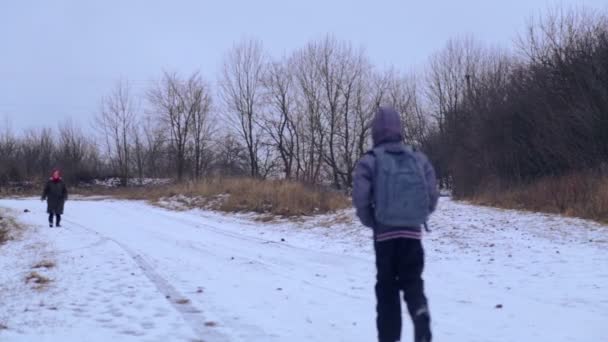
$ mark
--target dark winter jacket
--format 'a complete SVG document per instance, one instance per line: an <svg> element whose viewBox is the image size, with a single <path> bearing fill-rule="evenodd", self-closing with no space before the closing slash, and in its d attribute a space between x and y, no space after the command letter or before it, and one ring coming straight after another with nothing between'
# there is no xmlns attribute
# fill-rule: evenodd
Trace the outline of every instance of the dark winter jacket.
<svg viewBox="0 0 608 342"><path fill-rule="evenodd" d="M374 235L377 241L383 241L395 238L406 238L421 239L421 227L388 227L375 223L374 209L373 186L375 182L375 156L369 151L359 161L355 169L353 189L353 203L356 209L357 216L364 225L374 229ZM399 114L392 108L381 107L378 111L372 123L372 135L374 147L382 146L388 149L403 149L403 141L401 121ZM434 170L428 159L423 153L416 151L415 155L424 172L430 200L430 213L436 209L439 194Z"/></svg>
<svg viewBox="0 0 608 342"><path fill-rule="evenodd" d="M60 179L56 181L51 179L47 182L42 195L42 199L47 201L47 213L53 214L63 215L64 205L65 202L68 198L68 193L67 188L64 182Z"/></svg>

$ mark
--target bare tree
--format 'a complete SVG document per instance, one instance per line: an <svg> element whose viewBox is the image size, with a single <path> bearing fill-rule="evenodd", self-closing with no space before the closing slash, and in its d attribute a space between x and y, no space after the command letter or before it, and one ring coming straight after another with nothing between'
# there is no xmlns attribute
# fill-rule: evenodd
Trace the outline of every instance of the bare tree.
<svg viewBox="0 0 608 342"><path fill-rule="evenodd" d="M42 176L46 176L53 166L52 163L55 146L51 130L47 128L36 130L38 129L33 129L27 130L21 140L21 161L24 166L22 177L26 179L34 179Z"/></svg>
<svg viewBox="0 0 608 342"><path fill-rule="evenodd" d="M417 80L415 75L406 75L393 71L388 80L386 96L384 101L394 107L400 114L402 118L402 130L404 133L404 138L407 143L416 147L420 147L428 131L429 120L422 106L422 100L417 85Z"/></svg>
<svg viewBox="0 0 608 342"><path fill-rule="evenodd" d="M366 129L363 125L367 118L365 112L369 113L369 94L370 90L368 81L371 71L371 66L364 54L362 50L355 51L348 47L343 53L341 57L341 63L346 70L339 84L341 100L341 109L339 113L340 123L337 130L337 149L339 156L331 163L337 165L336 170L339 176L339 181L338 188L348 188L352 186L354 168L360 155L358 152L359 138Z"/></svg>
<svg viewBox="0 0 608 342"><path fill-rule="evenodd" d="M189 82L194 80L198 77L196 73L189 80L185 82L175 73L165 72L158 84L148 92L148 99L161 122L166 126L170 133L170 146L172 147L175 160L177 180L183 180L186 163L186 147L191 133L194 116L197 104L188 102L188 97L193 94L185 94Z"/></svg>
<svg viewBox="0 0 608 342"><path fill-rule="evenodd" d="M354 108L356 116L356 148L357 156L363 155L370 144L371 130L371 122L378 108L385 100L389 85L390 78L394 71L390 68L389 71L381 73L370 71L368 75L362 79L363 85L357 87L355 104Z"/></svg>
<svg viewBox="0 0 608 342"><path fill-rule="evenodd" d="M279 62L273 62L268 65L264 81L266 89L266 97L270 108L264 117L263 124L264 131L272 139L272 144L278 153L282 164L282 168L285 178L291 179L294 172L294 163L297 158L296 152L298 145L298 134L294 116L295 114L294 78L290 69L287 60Z"/></svg>
<svg viewBox="0 0 608 342"><path fill-rule="evenodd" d="M143 135L142 130L139 126L139 121L138 126L133 128L132 133L132 159L132 164L134 164L134 168L140 185L142 185L145 171L146 152L145 148L145 144L144 140L142 136Z"/></svg>
<svg viewBox="0 0 608 342"><path fill-rule="evenodd" d="M230 134L227 134L215 140L214 144L215 156L213 160L213 165L211 168L216 176L243 176L248 174L249 170L247 150L240 142L237 138Z"/></svg>
<svg viewBox="0 0 608 342"><path fill-rule="evenodd" d="M317 45L310 43L305 47L296 51L290 59L290 64L293 69L297 83L297 108L296 125L299 137L297 147L297 172L303 181L315 184L319 182L323 163L323 152L325 140L325 132L322 117L322 104L323 90L321 77L317 63Z"/></svg>
<svg viewBox="0 0 608 342"><path fill-rule="evenodd" d="M135 126L137 122L135 101L131 93L131 88L128 81L121 80L116 85L113 91L102 99L101 109L95 121L97 127L105 138L106 146L108 152L108 156L114 165L114 169L118 174L121 180L123 187L127 185L130 174L132 144L134 139Z"/></svg>
<svg viewBox="0 0 608 342"><path fill-rule="evenodd" d="M367 86L366 78L370 75L371 67L362 50L356 50L347 42L339 41L329 36L322 40L310 42L305 49L301 50L296 56L299 61L299 70L298 75L304 101L307 107L308 118L312 124L309 130L312 137L327 143L321 143L319 151L325 168L331 177L333 185L337 188L349 187L352 182L352 173L357 158L359 131L362 125L356 121L363 117L357 114L357 104L361 110L364 106L362 102L368 98L359 95L369 90L363 88ZM315 151L315 140L311 151Z"/></svg>
<svg viewBox="0 0 608 342"><path fill-rule="evenodd" d="M11 128L11 124L7 116L0 132L0 184L8 182L9 180L13 180L17 177L19 172L16 167L17 163L16 164L19 152L19 146L18 141Z"/></svg>
<svg viewBox="0 0 608 342"><path fill-rule="evenodd" d="M140 121L143 149L145 170L144 173L150 177L155 177L166 176L168 173L170 164L168 164L167 147L166 143L167 137L165 136L163 127L151 117L146 117Z"/></svg>
<svg viewBox="0 0 608 342"><path fill-rule="evenodd" d="M439 155L440 165L435 166L439 168L443 184L447 183L453 174L452 161L457 154L454 150L465 148L466 141L458 137L457 131L466 131L467 120L463 116L467 113L465 101L471 90L471 85L481 72L480 64L484 56L485 48L471 37L466 37L449 40L445 47L431 57L427 78L426 98L430 106L430 112L436 122L439 133L438 137ZM471 176L470 172L464 176Z"/></svg>
<svg viewBox="0 0 608 342"><path fill-rule="evenodd" d="M474 78L479 71L479 65L483 56L483 47L475 40L471 36L461 38L453 39L449 40L445 47L431 57L427 80L428 87L427 94L429 101L434 107L434 116L437 121L439 129L443 132L446 128L447 123L451 118L445 116L449 113L456 115L461 105L463 105L463 99L467 90L467 84Z"/></svg>
<svg viewBox="0 0 608 342"><path fill-rule="evenodd" d="M260 177L260 161L261 131L259 124L261 117L262 93L264 64L265 64L262 46L259 41L249 40L236 45L227 54L224 63L220 80L220 93L229 114L230 122L234 124L248 151L251 177Z"/></svg>
<svg viewBox="0 0 608 342"><path fill-rule="evenodd" d="M62 168L65 175L73 180L91 180L101 167L98 150L95 145L71 119L59 125L59 135L55 159L58 167Z"/></svg>
<svg viewBox="0 0 608 342"><path fill-rule="evenodd" d="M73 121L69 120L59 125L59 129L54 131L48 128L38 129L29 129L20 135L15 135L8 124L0 129L0 185L10 182L21 183L25 181L32 181L47 177L52 168L58 167L63 170L65 178L70 181L89 180L95 175L103 172L103 165L100 160L97 148L90 137L86 136Z"/></svg>
<svg viewBox="0 0 608 342"><path fill-rule="evenodd" d="M210 155L208 149L211 139L212 132L215 122L210 116L212 101L209 86L203 80L199 74L193 74L186 83L181 98L184 103L187 110L191 112L192 118L193 161L194 165L193 175L197 180L203 175L203 171L209 166L211 156Z"/></svg>

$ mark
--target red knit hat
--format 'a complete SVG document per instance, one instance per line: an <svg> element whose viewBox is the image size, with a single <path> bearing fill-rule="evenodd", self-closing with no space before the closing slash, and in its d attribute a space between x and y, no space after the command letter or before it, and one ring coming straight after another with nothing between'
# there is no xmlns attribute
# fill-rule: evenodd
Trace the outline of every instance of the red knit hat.
<svg viewBox="0 0 608 342"><path fill-rule="evenodd" d="M54 169L51 175L51 180L56 181L61 180L61 173L59 169Z"/></svg>

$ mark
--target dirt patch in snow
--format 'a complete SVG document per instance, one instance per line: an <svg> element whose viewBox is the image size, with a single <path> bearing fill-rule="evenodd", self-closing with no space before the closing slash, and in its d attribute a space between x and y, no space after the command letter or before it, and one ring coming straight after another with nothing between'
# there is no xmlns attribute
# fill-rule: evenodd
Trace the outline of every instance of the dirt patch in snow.
<svg viewBox="0 0 608 342"><path fill-rule="evenodd" d="M37 272L33 271L34 272L31 272L26 276L24 280L26 284L32 284L34 285L34 289L38 290L42 290L46 288L49 283L51 283L51 279Z"/></svg>

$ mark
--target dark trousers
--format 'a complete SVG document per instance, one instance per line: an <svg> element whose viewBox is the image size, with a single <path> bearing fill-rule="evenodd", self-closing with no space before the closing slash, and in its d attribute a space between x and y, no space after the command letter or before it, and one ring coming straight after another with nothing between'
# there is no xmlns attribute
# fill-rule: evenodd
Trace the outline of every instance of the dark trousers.
<svg viewBox="0 0 608 342"><path fill-rule="evenodd" d="M402 326L400 292L403 291L404 298L411 318L414 324L415 336L415 341L430 341L431 337L430 326L430 317L427 300L424 294L422 275L424 264L424 253L421 240L400 238L375 243L377 274L377 281L375 289L377 300L377 325L379 342L394 342L400 340Z"/></svg>
<svg viewBox="0 0 608 342"><path fill-rule="evenodd" d="M52 224L53 222L53 216L55 216L56 220L56 225L60 225L61 219L61 215L57 214L54 215L52 212L50 215L49 213L49 223Z"/></svg>

